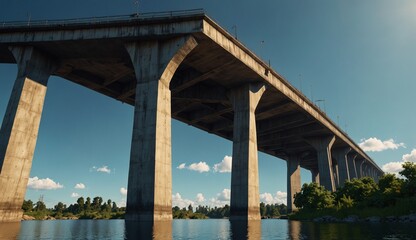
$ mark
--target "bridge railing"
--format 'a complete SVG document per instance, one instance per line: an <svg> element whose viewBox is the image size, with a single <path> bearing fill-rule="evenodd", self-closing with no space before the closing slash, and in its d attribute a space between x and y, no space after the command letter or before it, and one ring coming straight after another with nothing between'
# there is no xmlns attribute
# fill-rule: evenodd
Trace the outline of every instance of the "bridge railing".
<svg viewBox="0 0 416 240"><path fill-rule="evenodd" d="M56 25L60 26L71 25L82 25L97 24L101 24L139 20L146 20L155 19L170 18L188 16L198 16L206 14L203 9L191 9L189 10L183 10L173 11L159 12L135 13L128 15L104 16L98 17L78 18L58 20L37 20L17 21L12 21L4 22L0 24L0 28L30 27L52 26Z"/></svg>

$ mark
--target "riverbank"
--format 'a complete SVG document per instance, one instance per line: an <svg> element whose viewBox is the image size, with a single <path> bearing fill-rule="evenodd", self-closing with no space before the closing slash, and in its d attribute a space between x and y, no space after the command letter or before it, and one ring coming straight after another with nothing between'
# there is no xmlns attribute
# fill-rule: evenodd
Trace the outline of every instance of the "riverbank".
<svg viewBox="0 0 416 240"><path fill-rule="evenodd" d="M291 220L307 221L322 222L416 222L416 197L399 199L398 199L395 205L381 208L377 207L358 206L347 208L338 208L334 207L317 210L315 209L303 209L297 212L290 214L288 218Z"/></svg>
<svg viewBox="0 0 416 240"><path fill-rule="evenodd" d="M416 214L408 214L410 215L398 216L389 216L385 217L373 216L365 218L359 218L359 217L355 215L351 215L341 219L331 216L324 216L312 219L313 222L336 222L351 223L362 222L379 223L383 222L384 223L407 223L416 222Z"/></svg>

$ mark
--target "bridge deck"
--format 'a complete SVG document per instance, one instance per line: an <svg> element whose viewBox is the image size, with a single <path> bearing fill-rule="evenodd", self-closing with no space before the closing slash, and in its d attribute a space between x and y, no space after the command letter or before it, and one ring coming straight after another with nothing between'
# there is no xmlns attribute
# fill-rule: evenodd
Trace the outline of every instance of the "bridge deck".
<svg viewBox="0 0 416 240"><path fill-rule="evenodd" d="M258 150L283 159L293 152L303 153L301 167L308 169L317 169L316 152L313 147L306 142L305 138L326 135L336 135L334 147L349 146L362 157L373 163L375 167L382 171L355 143L318 108L299 91L212 20L203 13L196 13L146 16L134 16L110 20L80 21L32 22L29 26L16 23L6 24L0 27L0 63L15 63L14 59L7 47L13 45L30 45L48 54L59 63L59 67L54 74L123 102L134 105L136 80L130 58L124 46L125 42L172 38L182 35L191 35L198 41L198 45L184 61L175 73L170 85L172 96L172 117L193 126L225 138L231 140L233 135L233 110L227 95L229 90L245 82L265 82L268 87L256 110L258 142Z"/></svg>

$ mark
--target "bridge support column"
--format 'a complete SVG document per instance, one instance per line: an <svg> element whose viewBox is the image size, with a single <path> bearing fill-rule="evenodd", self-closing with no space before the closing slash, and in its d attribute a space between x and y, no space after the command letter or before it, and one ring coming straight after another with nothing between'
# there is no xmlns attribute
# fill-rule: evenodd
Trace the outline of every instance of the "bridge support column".
<svg viewBox="0 0 416 240"><path fill-rule="evenodd" d="M351 149L350 147L344 147L342 148L335 148L333 152L334 156L337 161L338 165L338 186L343 186L345 182L346 181L350 179L349 172L349 167L347 163L347 156Z"/></svg>
<svg viewBox="0 0 416 240"><path fill-rule="evenodd" d="M261 84L247 84L239 88L233 89L230 95L234 111L233 147L233 155L231 179L231 193L230 220L260 220L259 199L258 159L255 110L261 97L265 90L265 86Z"/></svg>
<svg viewBox="0 0 416 240"><path fill-rule="evenodd" d="M14 56L18 66L18 72L2 124L0 132L0 222L11 221L20 221L23 213L21 208L25 195L35 149L42 112L47 88L47 84L49 77L54 70L53 61L52 61L31 47L14 47L10 49Z"/></svg>
<svg viewBox="0 0 416 240"><path fill-rule="evenodd" d="M332 161L331 150L332 146L335 141L335 136L327 136L323 137L307 138L308 142L317 150L318 165L319 173L319 179L320 185L324 186L327 190L332 191L336 191L333 172Z"/></svg>
<svg viewBox="0 0 416 240"><path fill-rule="evenodd" d="M317 169L312 169L311 172L312 178L312 182L319 184L320 184L319 179L319 170Z"/></svg>
<svg viewBox="0 0 416 240"><path fill-rule="evenodd" d="M357 176L357 178L361 178L363 177L362 170L362 164L364 163L364 159L358 155L357 156L355 160L355 164Z"/></svg>
<svg viewBox="0 0 416 240"><path fill-rule="evenodd" d="M362 171L363 177L368 177L368 165L366 161L364 161L362 165Z"/></svg>
<svg viewBox="0 0 416 240"><path fill-rule="evenodd" d="M297 154L291 154L290 156L289 154L289 158L287 161L287 208L289 213L296 209L295 205L294 204L294 194L295 194L301 191L301 186L300 165L300 156Z"/></svg>
<svg viewBox="0 0 416 240"><path fill-rule="evenodd" d="M357 174L355 160L357 155L353 153L349 153L348 155L347 153L347 158L348 168L350 180L354 179L352 178L357 178Z"/></svg>
<svg viewBox="0 0 416 240"><path fill-rule="evenodd" d="M172 196L171 191L172 187L171 166L171 96L169 85L174 73L182 61L197 45L196 40L191 37L173 39L165 42L151 41L126 44L126 48L131 58L137 80L135 100L134 121L132 139L129 171L126 220L149 221L168 220L172 219Z"/></svg>

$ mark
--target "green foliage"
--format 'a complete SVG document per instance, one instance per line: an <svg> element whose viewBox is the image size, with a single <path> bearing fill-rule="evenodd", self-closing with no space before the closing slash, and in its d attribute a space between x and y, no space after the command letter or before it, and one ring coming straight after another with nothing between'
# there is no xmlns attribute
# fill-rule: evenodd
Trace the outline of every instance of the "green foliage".
<svg viewBox="0 0 416 240"><path fill-rule="evenodd" d="M350 196L346 196L345 193L337 202L337 207L338 209L345 208L350 208L354 206L354 201Z"/></svg>
<svg viewBox="0 0 416 240"><path fill-rule="evenodd" d="M398 173L403 176L409 181L415 181L416 179L416 164L412 162L406 162L402 164L403 170Z"/></svg>
<svg viewBox="0 0 416 240"><path fill-rule="evenodd" d="M46 206L43 201L41 201L39 200L36 204L35 208L33 209L37 212L42 212L46 211Z"/></svg>
<svg viewBox="0 0 416 240"><path fill-rule="evenodd" d="M350 181L346 181L344 184L344 187L338 189L335 195L336 195L336 199L339 201L344 195L351 198L354 202L359 204L363 202L365 200L369 200L372 196L378 190L378 186L377 185L372 178L368 177L358 179L356 178Z"/></svg>
<svg viewBox="0 0 416 240"><path fill-rule="evenodd" d="M334 197L331 192L327 190L322 186L321 186L316 183L311 183L309 184L304 184L302 187L300 192L294 195L294 203L297 208L302 209L318 209L329 208L334 205Z"/></svg>
<svg viewBox="0 0 416 240"><path fill-rule="evenodd" d="M305 210L303 209L300 211L290 215L289 218L293 220L309 220L320 217L325 216L332 216L339 219L342 219L352 215L358 216L359 218L364 219L368 217L378 216L379 217L400 216L409 214L416 211L416 197L411 198L404 198L398 199L395 205L393 206L381 208L377 207L367 207L363 208L360 206L349 208L340 208L342 209L334 208L329 208L318 210L311 209Z"/></svg>
<svg viewBox="0 0 416 240"><path fill-rule="evenodd" d="M378 183L379 189L372 197L371 201L373 206L382 207L393 206L396 202L399 197L401 197L401 191L403 184L403 180L398 178L393 174L385 174L380 178Z"/></svg>
<svg viewBox="0 0 416 240"><path fill-rule="evenodd" d="M31 200L24 201L22 208L25 212L25 214L35 217L37 219L44 219L48 216L52 216L57 219L68 218L93 219L115 219L124 218L125 208L118 208L115 202L112 202L110 199L103 203L102 197L95 197L94 199L95 201L93 207L91 203L91 198L88 197L86 202L84 202L84 197L77 198L76 204L72 204L67 207L66 205L61 202L59 202L55 205L53 209L47 209L45 205L42 201L38 201L33 209L33 204ZM31 213L31 208L34 210Z"/></svg>
<svg viewBox="0 0 416 240"><path fill-rule="evenodd" d="M403 166L403 170L398 173L406 178L403 185L402 192L404 194L407 196L415 196L416 194L416 164L412 162L406 162L401 166Z"/></svg>
<svg viewBox="0 0 416 240"><path fill-rule="evenodd" d="M33 202L30 200L24 200L22 207L23 211L26 212L31 212L33 209Z"/></svg>
<svg viewBox="0 0 416 240"><path fill-rule="evenodd" d="M287 209L285 210L283 209L287 206L283 205L284 206L277 204L266 204L262 202L261 204L260 202L260 213L262 218L276 218L280 216L281 215L280 212L281 211L286 213Z"/></svg>
<svg viewBox="0 0 416 240"><path fill-rule="evenodd" d="M335 208L328 205L323 207L317 203L322 202L322 198L319 192L317 185L311 184L303 186L301 192L295 195L295 205L301 210L290 217L298 220L315 218L325 215L330 215L339 218L355 215L362 218L373 216L383 217L404 215L416 212L416 163L406 162L403 165L403 169L400 173L405 179L399 179L393 174L386 174L382 176L376 184L372 178L366 177L345 182L343 187L333 193L336 197L337 204Z"/></svg>

